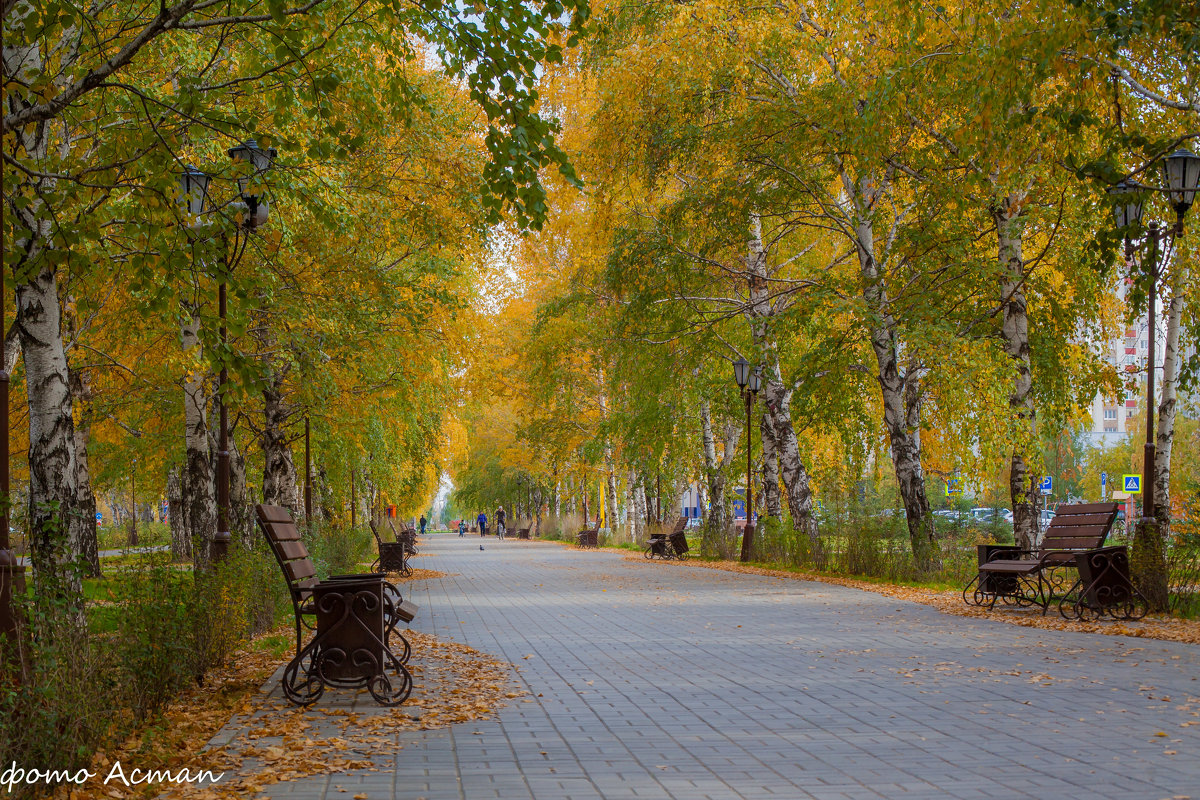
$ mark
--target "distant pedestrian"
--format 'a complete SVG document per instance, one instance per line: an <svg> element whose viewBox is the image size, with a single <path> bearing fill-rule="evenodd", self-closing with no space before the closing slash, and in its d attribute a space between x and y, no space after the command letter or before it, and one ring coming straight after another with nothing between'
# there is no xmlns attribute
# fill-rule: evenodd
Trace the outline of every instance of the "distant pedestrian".
<svg viewBox="0 0 1200 800"><path fill-rule="evenodd" d="M499 506L496 512L496 529L497 535L500 540L504 539L506 531L505 520L506 522L506 513L503 507Z"/></svg>
<svg viewBox="0 0 1200 800"><path fill-rule="evenodd" d="M426 518L422 515L419 521L420 535L424 535L426 530L427 522Z"/></svg>
<svg viewBox="0 0 1200 800"><path fill-rule="evenodd" d="M466 525L465 520L461 519L459 520L458 531L459 537L461 538L465 537Z"/></svg>
<svg viewBox="0 0 1200 800"><path fill-rule="evenodd" d="M481 511L478 515L477 521L481 538L485 536L487 532L487 518L486 513Z"/></svg>

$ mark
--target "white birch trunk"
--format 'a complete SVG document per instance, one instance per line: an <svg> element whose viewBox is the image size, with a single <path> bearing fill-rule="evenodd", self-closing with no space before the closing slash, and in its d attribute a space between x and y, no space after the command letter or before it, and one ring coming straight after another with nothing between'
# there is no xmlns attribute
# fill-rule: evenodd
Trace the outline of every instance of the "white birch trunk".
<svg viewBox="0 0 1200 800"><path fill-rule="evenodd" d="M184 383L184 404L186 459L183 469L181 483L194 560L198 567L205 567L209 561L210 545L216 532L216 504L213 466L211 459L207 414L208 398L206 389L207 369L202 360L198 317L188 314L181 326L182 347L189 363Z"/></svg>
<svg viewBox="0 0 1200 800"><path fill-rule="evenodd" d="M877 377L881 391L884 421L890 442L892 459L901 497L904 503L912 550L917 566L924 571L934 569L940 560L929 502L925 490L919 438L919 427L910 427L910 392L919 397L916 375L907 380L900 372L898 334L883 275L875 255L875 236L869 209L878 193L868 177L856 183L843 171L842 178L847 195L853 199L853 224L864 299L866 306L871 344L877 363Z"/></svg>
<svg viewBox="0 0 1200 800"><path fill-rule="evenodd" d="M264 503L288 508L296 518L300 513L300 497L295 466L285 430L288 414L284 401L281 376L273 376L263 389L264 405L264 422L261 439L264 461L262 493Z"/></svg>
<svg viewBox="0 0 1200 800"><path fill-rule="evenodd" d="M1013 387L1009 401L1010 411L1018 428L1014 432L1014 447L1011 458L1009 484L1016 544L1027 549L1034 548L1037 536L1037 515L1029 493L1030 484L1026 460L1027 442L1031 440L1034 415L1027 307L1024 290L1025 270L1022 239L1023 223L1019 215L1025 192L1010 195L992 212L998 239L998 259L1002 277L1000 291L1004 314L1002 330L1007 354L1013 365Z"/></svg>
<svg viewBox="0 0 1200 800"><path fill-rule="evenodd" d="M79 419L74 431L74 443L76 458L77 505L82 525L82 533L80 541L81 554L88 566L88 574L92 577L100 577L101 571L98 550L98 536L96 520L96 501L91 482L88 455L93 411L91 403L92 394L90 377L86 371L70 369L70 381L73 403L79 410Z"/></svg>
<svg viewBox="0 0 1200 800"><path fill-rule="evenodd" d="M79 559L87 533L79 502L78 471L69 369L62 336L62 317L55 265L46 256L52 247L53 219L42 198L56 190L56 179L23 177L5 198L6 205L20 196L26 203L17 209L9 205L13 238L5 255L15 273L30 271L29 279L15 287L16 320L25 368L29 425L29 538L34 569L46 577L55 576L62 581L61 590L77 597L83 588L77 571L69 567ZM56 167L50 162L55 126L38 125L15 132L14 142L34 163L52 173ZM19 102L20 76L41 71L43 63L40 47L3 48L4 75L17 78L5 112ZM54 580L38 581L37 587L50 589ZM74 57L66 56L65 71Z"/></svg>
<svg viewBox="0 0 1200 800"><path fill-rule="evenodd" d="M1170 472L1176 417L1178 379L1180 366L1179 347L1181 318L1185 303L1183 288L1187 283L1187 271L1181 268L1172 285L1172 295L1166 309L1167 331L1164 345L1163 374L1157 424L1155 459L1155 479L1154 494L1159 530L1164 539L1168 539L1171 516Z"/></svg>
<svg viewBox="0 0 1200 800"><path fill-rule="evenodd" d="M783 383L777 345L772 327L773 318L782 306L770 299L768 258L763 244L760 218L755 213L751 218L746 265L749 276L750 296L747 314L751 324L753 338L762 354L764 364L763 377L764 427L764 508L769 516L782 517L777 478L782 477L788 500L793 529L805 535L816 553L819 546L819 531L813 512L813 504L808 472L802 460L794 426L790 414L790 401L794 391Z"/></svg>

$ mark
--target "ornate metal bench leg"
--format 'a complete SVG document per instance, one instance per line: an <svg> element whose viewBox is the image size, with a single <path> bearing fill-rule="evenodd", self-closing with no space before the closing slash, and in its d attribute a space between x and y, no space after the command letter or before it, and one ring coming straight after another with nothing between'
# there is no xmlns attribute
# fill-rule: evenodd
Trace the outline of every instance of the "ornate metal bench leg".
<svg viewBox="0 0 1200 800"><path fill-rule="evenodd" d="M979 606L984 605L985 595L981 590L983 584L982 580L983 574L978 572L964 587L961 594L965 604Z"/></svg>
<svg viewBox="0 0 1200 800"><path fill-rule="evenodd" d="M1115 619L1136 620L1143 618L1149 609L1144 597L1133 584L1130 575L1128 551L1124 546L1115 546L1091 551L1076 556L1076 563L1079 569L1081 587L1078 591L1078 617L1083 619L1085 615L1097 618L1107 615Z"/></svg>

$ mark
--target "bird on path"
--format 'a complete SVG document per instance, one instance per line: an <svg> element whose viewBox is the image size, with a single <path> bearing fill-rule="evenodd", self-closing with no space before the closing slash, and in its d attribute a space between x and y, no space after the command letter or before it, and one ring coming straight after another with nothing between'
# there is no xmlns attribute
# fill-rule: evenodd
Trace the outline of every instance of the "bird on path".
<svg viewBox="0 0 1200 800"><path fill-rule="evenodd" d="M480 545L479 548L482 551L486 550L485 549L483 545Z"/></svg>

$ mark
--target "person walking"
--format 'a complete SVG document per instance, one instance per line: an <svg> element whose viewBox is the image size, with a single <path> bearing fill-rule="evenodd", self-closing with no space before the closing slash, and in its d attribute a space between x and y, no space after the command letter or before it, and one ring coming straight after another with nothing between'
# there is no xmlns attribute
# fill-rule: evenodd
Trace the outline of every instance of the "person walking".
<svg viewBox="0 0 1200 800"><path fill-rule="evenodd" d="M419 521L420 535L424 535L426 531L427 523L426 518L422 515Z"/></svg>
<svg viewBox="0 0 1200 800"><path fill-rule="evenodd" d="M487 517L485 512L482 511L478 514L477 521L481 538L485 536L487 532Z"/></svg>
<svg viewBox="0 0 1200 800"><path fill-rule="evenodd" d="M458 526L458 532L459 538L465 538L466 524L464 519L460 519Z"/></svg>
<svg viewBox="0 0 1200 800"><path fill-rule="evenodd" d="M505 537L506 529L505 525L506 515L505 511L501 505L497 510L495 515L496 521L496 530L498 538L502 541Z"/></svg>

